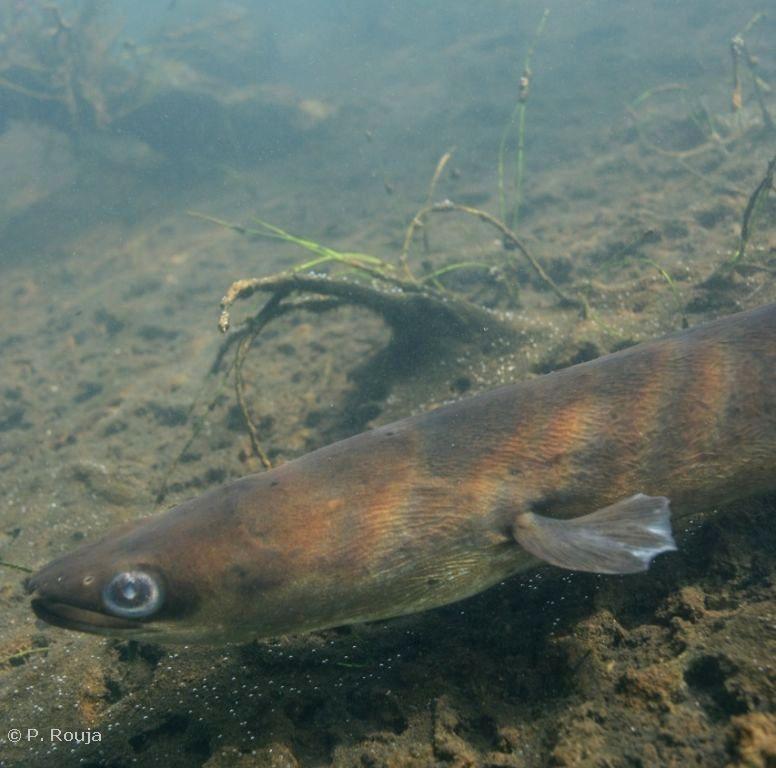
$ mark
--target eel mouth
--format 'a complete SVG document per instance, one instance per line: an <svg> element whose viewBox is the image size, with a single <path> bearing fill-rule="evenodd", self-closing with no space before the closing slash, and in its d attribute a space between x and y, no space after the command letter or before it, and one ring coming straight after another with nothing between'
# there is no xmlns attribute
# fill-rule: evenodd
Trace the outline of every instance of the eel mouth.
<svg viewBox="0 0 776 768"><path fill-rule="evenodd" d="M78 607L70 604L42 597L32 598L31 605L33 611L37 617L56 627L99 635L124 636L138 634L147 634L154 631L148 625L111 616L100 612Z"/></svg>

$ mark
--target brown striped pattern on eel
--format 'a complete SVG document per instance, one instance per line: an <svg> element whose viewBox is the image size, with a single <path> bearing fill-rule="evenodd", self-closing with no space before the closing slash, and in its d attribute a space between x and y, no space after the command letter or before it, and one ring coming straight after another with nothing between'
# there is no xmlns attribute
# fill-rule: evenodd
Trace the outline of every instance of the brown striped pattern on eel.
<svg viewBox="0 0 776 768"><path fill-rule="evenodd" d="M675 549L671 526L694 512L712 510L729 501L776 489L776 304L771 304L544 376L505 387L335 443L268 472L243 478L161 514L132 524L45 566L27 582L36 615L57 626L89 632L170 641L220 642L299 632L420 611L466 597L542 560L564 568L606 573L645 571L656 555Z"/></svg>

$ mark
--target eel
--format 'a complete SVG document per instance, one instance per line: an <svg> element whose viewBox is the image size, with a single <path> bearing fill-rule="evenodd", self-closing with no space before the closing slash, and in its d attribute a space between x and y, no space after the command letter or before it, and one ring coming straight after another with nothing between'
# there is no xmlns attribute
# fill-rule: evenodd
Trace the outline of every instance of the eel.
<svg viewBox="0 0 776 768"><path fill-rule="evenodd" d="M776 302L584 363L503 387L339 441L263 473L246 476L162 513L134 522L43 567L26 583L35 615L56 626L93 633L166 642L226 643L315 630L418 612L468 597L543 561L565 568L603 573L630 573L646 570L656 555L675 549L671 523L738 499L776 489Z"/></svg>

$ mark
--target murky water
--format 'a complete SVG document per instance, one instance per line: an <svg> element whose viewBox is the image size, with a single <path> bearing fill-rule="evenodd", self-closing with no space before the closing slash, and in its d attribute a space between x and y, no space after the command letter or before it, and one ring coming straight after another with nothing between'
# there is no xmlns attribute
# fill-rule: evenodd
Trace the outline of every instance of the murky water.
<svg viewBox="0 0 776 768"><path fill-rule="evenodd" d="M9 2L0 7L0 631L0 766L425 766L772 765L774 752L774 499L751 498L700 516L680 535L679 553L661 557L644 576L606 577L540 568L460 603L399 619L239 645L180 646L107 639L54 628L34 618L22 584L27 571L133 520L363 430L776 299L776 195L763 184L776 147L775 19L759 3L463 2L203 3ZM231 307L231 331L219 332L220 301L235 280L276 280ZM244 325L272 295L284 306L262 328ZM415 291L424 302L400 308L397 299ZM283 280L297 270L295 293Z"/></svg>

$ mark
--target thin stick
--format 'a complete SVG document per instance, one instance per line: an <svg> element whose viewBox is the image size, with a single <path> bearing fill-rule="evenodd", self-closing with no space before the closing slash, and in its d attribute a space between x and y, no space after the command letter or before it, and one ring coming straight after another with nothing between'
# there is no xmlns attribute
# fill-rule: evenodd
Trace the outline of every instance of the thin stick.
<svg viewBox="0 0 776 768"><path fill-rule="evenodd" d="M235 388L237 400L247 429L249 433L254 454L258 456L263 466L268 470L272 467L271 462L262 447L257 428L252 419L245 399L244 388L244 382L242 374L242 365L256 334L251 334L243 337L238 345L236 356L235 375Z"/></svg>
<svg viewBox="0 0 776 768"><path fill-rule="evenodd" d="M243 336L238 344L234 362L235 378L235 389L238 403L250 436L253 451L266 469L270 469L272 464L262 447L258 429L251 417L245 397L244 380L242 374L242 367L246 356L254 340L269 322L277 316L280 303L287 293L278 290L267 302L250 324L250 332Z"/></svg>
<svg viewBox="0 0 776 768"><path fill-rule="evenodd" d="M213 408L228 377L233 367L233 362L221 379L216 384L215 395L211 397L201 416L194 417L192 430L189 437L166 470L155 497L155 502L158 506L166 497L170 479L177 469L183 457L200 434L206 425L205 414ZM217 363L212 364L186 415L186 421L190 420L197 409L206 391L211 384L211 377L217 375L221 360L225 351L224 347L230 347L232 343L223 345L216 358ZM241 336L237 333L227 341L239 340Z"/></svg>
<svg viewBox="0 0 776 768"><path fill-rule="evenodd" d="M741 109L743 105L743 100L741 84L740 65L743 43L743 39L740 35L736 35L731 39L730 46L732 61L733 86L731 94L731 108L734 113L738 113Z"/></svg>
<svg viewBox="0 0 776 768"><path fill-rule="evenodd" d="M434 173L430 182L426 202L426 206L431 205L433 201L434 196L439 179L441 175L452 156L453 149L443 154L438 162ZM422 232L424 250L426 254L430 253L430 245L428 237L428 229L426 226ZM406 264L403 265L406 270Z"/></svg>
<svg viewBox="0 0 776 768"><path fill-rule="evenodd" d="M716 147L727 156L728 152L727 145L733 143L740 138L740 132L723 139L716 131L707 110L702 102L698 102L706 119L702 122L690 116L699 128L708 134L708 139L702 143L686 150L671 150L661 147L649 138L642 124L642 119L638 111L639 107L658 94L678 92L689 109L691 108L686 95L690 88L685 84L672 82L659 85L644 91L625 108L626 113L632 118L634 127L642 144L652 151L662 155L679 161L705 152ZM690 170L688 165L681 163L686 170Z"/></svg>
<svg viewBox="0 0 776 768"><path fill-rule="evenodd" d="M743 215L739 245L738 249L729 262L728 267L734 267L744 258L746 249L751 235L751 226L752 220L761 202L774 187L774 175L776 171L776 156L769 161L765 175L755 189L748 201Z"/></svg>
<svg viewBox="0 0 776 768"><path fill-rule="evenodd" d="M430 182L427 197L427 203L430 204L433 200L437 184L441 175L452 156L454 149L454 147L442 155L438 162L434 173Z"/></svg>
<svg viewBox="0 0 776 768"><path fill-rule="evenodd" d="M0 566L1 566L17 570L22 572L29 573L34 573L33 569L28 568L24 566L4 561L0 561Z"/></svg>
<svg viewBox="0 0 776 768"><path fill-rule="evenodd" d="M34 647L10 655L0 659L0 667L10 663L15 660L23 658L38 653L46 652L50 650L48 647Z"/></svg>
<svg viewBox="0 0 776 768"><path fill-rule="evenodd" d="M561 299L563 303L578 307L583 317L587 317L588 313L587 303L583 297L575 298L565 293L546 272L520 239L508 226L495 217L483 210L446 200L435 204L421 211L415 219L422 225L423 218L429 215L439 213L458 212L473 216L497 229L507 241L511 243L525 258L542 282Z"/></svg>
<svg viewBox="0 0 776 768"><path fill-rule="evenodd" d="M740 70L740 63L742 59L746 65L752 80L756 98L761 111L764 127L771 132L776 128L766 105L762 91L762 81L757 72L757 61L751 54L746 45L744 36L748 34L766 15L762 12L756 12L742 30L731 38L730 49L732 58L733 86L731 97L732 112L737 113L742 109L743 103Z"/></svg>
<svg viewBox="0 0 776 768"><path fill-rule="evenodd" d="M480 262L460 262L458 263L450 264L444 267L439 268L428 274L424 275L423 280L426 281L434 281L439 277L454 271L465 269L489 270L493 267L491 264Z"/></svg>
<svg viewBox="0 0 776 768"><path fill-rule="evenodd" d="M210 379L218 374L228 351L247 336L256 332L250 320L245 326L226 337L220 347L211 365L201 388L196 396L187 416L188 421L202 400L203 394L210 384ZM339 299L301 299L294 301L286 301L278 305L272 319L276 319L292 311L301 310L319 313L342 306L344 302ZM195 417L191 434L167 470L156 496L156 503L160 504L166 496L170 478L173 476L183 457L200 434L206 422L204 416ZM237 358L236 354L222 375L214 396L210 398L202 413L207 413L214 408L220 395L221 388L235 369ZM246 419L250 435L253 422Z"/></svg>

